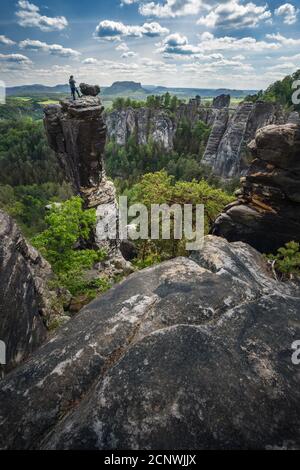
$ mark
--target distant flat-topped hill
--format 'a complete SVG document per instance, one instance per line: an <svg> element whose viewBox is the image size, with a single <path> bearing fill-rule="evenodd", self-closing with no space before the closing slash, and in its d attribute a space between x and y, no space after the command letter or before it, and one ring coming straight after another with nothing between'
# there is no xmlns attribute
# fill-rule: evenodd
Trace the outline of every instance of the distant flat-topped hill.
<svg viewBox="0 0 300 470"><path fill-rule="evenodd" d="M104 96L111 95L126 95L132 93L138 93L145 94L148 92L142 87L141 83L139 83L131 81L116 81L118 82L114 82L111 86L104 89L103 94Z"/></svg>

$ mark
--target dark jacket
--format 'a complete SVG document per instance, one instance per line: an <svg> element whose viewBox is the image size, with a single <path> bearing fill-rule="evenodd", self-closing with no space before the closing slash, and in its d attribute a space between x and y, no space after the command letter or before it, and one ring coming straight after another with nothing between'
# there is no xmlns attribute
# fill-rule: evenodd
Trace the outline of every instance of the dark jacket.
<svg viewBox="0 0 300 470"><path fill-rule="evenodd" d="M71 89L74 90L76 89L76 81L74 79L70 79L69 82Z"/></svg>

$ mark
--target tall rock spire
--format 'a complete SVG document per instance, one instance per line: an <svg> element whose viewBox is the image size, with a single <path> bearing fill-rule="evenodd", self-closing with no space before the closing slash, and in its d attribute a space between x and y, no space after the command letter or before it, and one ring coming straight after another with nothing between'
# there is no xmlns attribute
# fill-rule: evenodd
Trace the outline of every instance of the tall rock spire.
<svg viewBox="0 0 300 470"><path fill-rule="evenodd" d="M83 199L87 208L97 208L104 204L110 206L111 214L116 213L116 194L114 185L106 178L104 166L104 152L106 140L106 128L103 117L104 108L99 97L85 94L96 88L82 84L81 89L83 96L79 99L72 101L68 99L62 101L57 105L50 105L45 108L45 115L44 122L49 144L56 154L63 170L66 178L71 184L75 193L80 195ZM106 241L98 240L96 228L95 241L98 246L105 249L112 254L119 254L119 240Z"/></svg>

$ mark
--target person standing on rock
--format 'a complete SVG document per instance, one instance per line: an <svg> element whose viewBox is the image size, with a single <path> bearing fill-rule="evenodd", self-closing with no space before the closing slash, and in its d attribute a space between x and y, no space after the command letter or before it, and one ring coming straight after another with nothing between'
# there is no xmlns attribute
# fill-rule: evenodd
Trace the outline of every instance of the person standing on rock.
<svg viewBox="0 0 300 470"><path fill-rule="evenodd" d="M79 98L81 97L78 90L76 86L76 82L73 75L71 76L70 77L69 82L71 90L71 95L72 93L73 100L76 100L76 92Z"/></svg>

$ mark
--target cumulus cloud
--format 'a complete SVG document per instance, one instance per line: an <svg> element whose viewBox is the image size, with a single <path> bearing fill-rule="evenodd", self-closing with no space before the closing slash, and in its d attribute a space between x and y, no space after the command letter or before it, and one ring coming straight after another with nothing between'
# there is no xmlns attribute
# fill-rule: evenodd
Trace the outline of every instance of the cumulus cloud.
<svg viewBox="0 0 300 470"><path fill-rule="evenodd" d="M158 22L144 23L143 25L139 26L126 25L121 22L117 22L109 20L104 20L99 23L96 29L95 33L95 37L100 39L113 40L121 40L122 37L141 37L145 36L152 37L157 37L162 36L169 33L169 29L162 27Z"/></svg>
<svg viewBox="0 0 300 470"><path fill-rule="evenodd" d="M38 40L33 40L27 39L20 42L19 45L20 48L32 51L40 51L49 53L56 56L69 57L77 58L82 54L77 51L70 48L65 48L61 45L57 44L49 44L42 42Z"/></svg>
<svg viewBox="0 0 300 470"><path fill-rule="evenodd" d="M264 41L260 41L253 37L249 37L237 38L229 36L219 37L215 37L211 32L205 32L200 35L200 43L194 45L190 44L186 36L181 35L177 33L167 36L158 46L157 52L170 55L194 55L208 52L221 51L250 51L259 52L262 50L277 50L281 48L284 40L288 39L278 35L270 35L266 37L272 42Z"/></svg>
<svg viewBox="0 0 300 470"><path fill-rule="evenodd" d="M220 3L213 7L208 14L199 18L197 24L205 26L209 28L227 28L231 29L246 28L250 27L251 28L258 26L260 22L269 20L272 18L272 14L267 5L259 6L251 2L249 3L241 4L239 0L231 0L223 4Z"/></svg>
<svg viewBox="0 0 300 470"><path fill-rule="evenodd" d="M279 33L275 33L277 34L267 34L266 37L267 39L276 41L283 46L290 47L300 46L300 39L288 38L284 36Z"/></svg>
<svg viewBox="0 0 300 470"><path fill-rule="evenodd" d="M68 22L66 18L62 16L58 17L50 17L41 15L39 7L31 3L26 0L19 0L17 5L19 9L17 10L16 15L18 18L18 24L23 27L36 27L45 32L56 31L60 31L64 29L68 26Z"/></svg>
<svg viewBox="0 0 300 470"><path fill-rule="evenodd" d="M293 5L289 3L287 3L280 6L280 7L275 10L275 15L278 16L282 16L283 18L283 22L286 24L291 25L296 23L298 18L299 10Z"/></svg>
<svg viewBox="0 0 300 470"><path fill-rule="evenodd" d="M94 65L98 64L99 61L97 59L93 58L87 58L85 59L81 62L85 65Z"/></svg>
<svg viewBox="0 0 300 470"><path fill-rule="evenodd" d="M167 54L187 55L191 55L196 54L201 52L201 48L189 44L187 37L182 35L178 33L174 33L166 37L165 39L159 46L158 52L161 52Z"/></svg>
<svg viewBox="0 0 300 470"><path fill-rule="evenodd" d="M126 59L127 58L133 58L137 56L137 53L133 51L127 51L129 52L124 52L121 57Z"/></svg>
<svg viewBox="0 0 300 470"><path fill-rule="evenodd" d="M153 16L162 18L169 17L178 17L198 14L204 6L202 0L164 0L163 4L155 2L150 2L142 3L139 8L140 14L147 16ZM125 1L123 0L123 4Z"/></svg>
<svg viewBox="0 0 300 470"><path fill-rule="evenodd" d="M2 44L8 46L14 45L16 44L15 42L4 35L0 35L0 44Z"/></svg>
<svg viewBox="0 0 300 470"><path fill-rule="evenodd" d="M32 61L26 56L19 54L0 54L0 62L5 62L3 63L19 66L27 66L32 64Z"/></svg>
<svg viewBox="0 0 300 470"><path fill-rule="evenodd" d="M125 52L129 51L129 49L128 45L124 42L120 43L116 48L117 51Z"/></svg>

